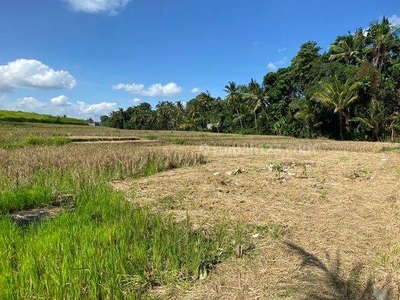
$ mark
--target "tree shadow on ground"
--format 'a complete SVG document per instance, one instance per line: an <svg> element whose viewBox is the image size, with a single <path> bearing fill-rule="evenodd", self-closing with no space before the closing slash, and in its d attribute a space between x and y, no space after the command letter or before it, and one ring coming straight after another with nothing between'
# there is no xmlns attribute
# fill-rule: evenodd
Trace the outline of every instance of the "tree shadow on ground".
<svg viewBox="0 0 400 300"><path fill-rule="evenodd" d="M334 260L330 259L328 254L328 264L324 264L318 257L302 248L290 242L285 243L290 252L301 258L301 267L303 271L300 277L301 287L296 287L296 291L304 295L304 299L329 300L334 299L359 300L387 300L392 299L382 290L374 290L373 285L373 281L370 276L365 276L365 269L362 264L356 264L349 272L345 272L342 267L339 252Z"/></svg>

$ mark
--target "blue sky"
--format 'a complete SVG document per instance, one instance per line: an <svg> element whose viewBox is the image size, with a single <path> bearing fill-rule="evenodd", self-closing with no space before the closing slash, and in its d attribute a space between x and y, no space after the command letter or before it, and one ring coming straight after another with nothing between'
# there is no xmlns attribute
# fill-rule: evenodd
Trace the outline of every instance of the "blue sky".
<svg viewBox="0 0 400 300"><path fill-rule="evenodd" d="M241 1L206 0L202 1L176 0L171 1L161 0L14 0L2 2L0 6L0 109L22 110L85 118L96 118L120 107L125 108L143 102L149 102L153 107L160 101L188 101L196 96L199 92L208 90L213 96L225 97L223 89L228 82L247 83L252 77L261 82L266 73L288 65L302 43L313 40L325 51L336 37L360 27L367 28L370 23L386 15L393 23L400 22L400 2L396 0L319 1L291 0L269 1L265 0Z"/></svg>

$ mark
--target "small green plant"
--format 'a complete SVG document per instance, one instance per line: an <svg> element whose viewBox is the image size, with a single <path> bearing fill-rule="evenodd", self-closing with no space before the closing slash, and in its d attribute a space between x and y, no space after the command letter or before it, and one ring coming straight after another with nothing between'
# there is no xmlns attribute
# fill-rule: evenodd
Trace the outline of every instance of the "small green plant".
<svg viewBox="0 0 400 300"><path fill-rule="evenodd" d="M263 149L268 149L272 148L271 145L264 143L262 143L262 145L261 143L259 147Z"/></svg>
<svg viewBox="0 0 400 300"><path fill-rule="evenodd" d="M268 169L271 171L275 171L277 175L278 180L279 179L281 178L281 174L284 170L283 166L282 164L277 162L274 162L269 164Z"/></svg>
<svg viewBox="0 0 400 300"><path fill-rule="evenodd" d="M361 167L351 172L346 173L345 176L346 178L353 179L357 179L368 180L373 178L372 172L364 168Z"/></svg>

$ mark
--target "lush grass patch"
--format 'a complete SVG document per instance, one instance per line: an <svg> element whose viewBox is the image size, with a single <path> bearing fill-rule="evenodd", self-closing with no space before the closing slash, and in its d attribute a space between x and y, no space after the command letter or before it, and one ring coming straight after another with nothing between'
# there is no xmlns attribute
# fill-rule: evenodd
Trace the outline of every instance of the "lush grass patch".
<svg viewBox="0 0 400 300"><path fill-rule="evenodd" d="M83 120L72 118L61 116L56 116L48 115L18 111L10 111L0 110L0 122L20 122L43 123L61 124L84 125L88 124Z"/></svg>
<svg viewBox="0 0 400 300"><path fill-rule="evenodd" d="M5 213L11 212L19 210L32 208L47 204L51 202L53 198L51 188L40 186L36 186L28 188L26 187L13 190L7 190L0 193L0 212L4 214Z"/></svg>
<svg viewBox="0 0 400 300"><path fill-rule="evenodd" d="M393 151L400 150L400 146L384 146L383 149L383 151Z"/></svg>
<svg viewBox="0 0 400 300"><path fill-rule="evenodd" d="M67 144L71 142L71 139L67 137L46 137L34 136L30 136L23 140L12 140L12 139L4 141L0 141L0 148L7 149L12 149L24 147L29 146L61 146Z"/></svg>
<svg viewBox="0 0 400 300"><path fill-rule="evenodd" d="M153 214L146 209L134 209L123 200L123 195L115 192L102 184L95 185L85 182L76 200L76 210L59 216L55 219L25 228L20 228L4 215L0 218L0 259L2 263L0 267L0 298L5 299L51 298L56 299L137 299L145 295L153 287L196 279L199 262L212 259L221 247L228 252L229 242L225 227L220 227L212 238L191 229L190 219L176 224L172 219Z"/></svg>

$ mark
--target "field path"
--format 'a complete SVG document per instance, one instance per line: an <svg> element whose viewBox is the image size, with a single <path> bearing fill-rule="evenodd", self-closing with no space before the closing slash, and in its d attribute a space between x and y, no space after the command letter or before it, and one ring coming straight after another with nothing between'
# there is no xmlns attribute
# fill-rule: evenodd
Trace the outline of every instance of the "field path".
<svg viewBox="0 0 400 300"><path fill-rule="evenodd" d="M206 280L198 282L188 290L175 290L163 291L162 298L196 299L295 299L311 297L310 294L318 294L323 299L330 299L347 289L353 289L352 293L361 292L362 284L373 268L377 287L389 290L392 286L392 293L398 297L400 282L400 156L398 152L364 153L340 151L303 151L271 149L181 146L181 149L203 152L207 158L208 164L195 167L178 169L131 181L114 183L116 187L126 191L136 204L152 206L154 210L174 215L178 219L185 218L187 212L196 227L209 228L221 220L227 220L235 224L250 226L254 231L248 233L248 240L255 244L255 249L246 253L240 258L235 257L219 265ZM315 267L304 266L308 263L314 265L323 264L328 268L324 271ZM335 283L331 281L333 273L337 275ZM356 273L358 264L363 266L360 272ZM277 166L282 168L281 172L277 171Z"/></svg>

